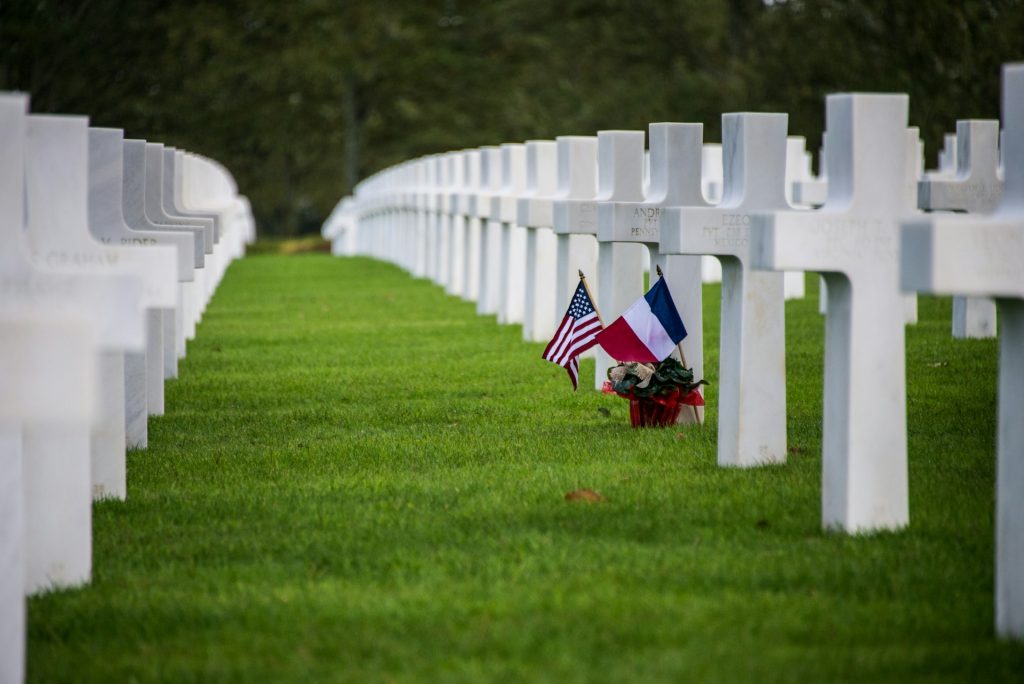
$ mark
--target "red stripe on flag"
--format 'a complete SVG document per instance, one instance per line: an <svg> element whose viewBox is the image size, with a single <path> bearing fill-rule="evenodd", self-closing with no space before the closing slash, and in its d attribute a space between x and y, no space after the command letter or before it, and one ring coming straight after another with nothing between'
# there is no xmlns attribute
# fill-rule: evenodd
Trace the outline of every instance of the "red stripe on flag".
<svg viewBox="0 0 1024 684"><path fill-rule="evenodd" d="M596 335L597 343L614 359L625 362L629 361L659 363L660 359L656 358L628 324L623 317L619 317L609 326Z"/></svg>
<svg viewBox="0 0 1024 684"><path fill-rule="evenodd" d="M560 325L552 339L547 346L542 354L542 358L549 360L553 360L553 350L559 346L567 333L571 329L575 320L567 314L563 319Z"/></svg>
<svg viewBox="0 0 1024 684"><path fill-rule="evenodd" d="M573 324L565 335L562 336L551 353L546 357L551 361L560 365L564 364L569 355L569 351L580 337L583 330L587 331L591 330L593 321L597 321L597 327L601 326L595 314L591 314L578 320L572 318Z"/></svg>
<svg viewBox="0 0 1024 684"><path fill-rule="evenodd" d="M572 382L574 391L578 390L578 359L574 356L570 361L570 363L565 367Z"/></svg>

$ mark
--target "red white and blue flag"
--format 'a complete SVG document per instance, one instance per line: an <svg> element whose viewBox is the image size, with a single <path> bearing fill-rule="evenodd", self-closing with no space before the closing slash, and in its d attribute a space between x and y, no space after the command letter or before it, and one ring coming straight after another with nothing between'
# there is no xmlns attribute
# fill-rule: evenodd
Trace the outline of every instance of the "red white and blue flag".
<svg viewBox="0 0 1024 684"><path fill-rule="evenodd" d="M569 375L575 391L578 386L578 355L597 344L596 335L602 328L602 323L584 285L582 279L575 292L568 309L554 336L542 354L542 358L565 368Z"/></svg>
<svg viewBox="0 0 1024 684"><path fill-rule="evenodd" d="M659 363L669 356L680 341L686 337L687 333L664 279L660 278L646 294L635 302L617 319L597 335L596 340L610 356L620 362L636 362Z"/></svg>

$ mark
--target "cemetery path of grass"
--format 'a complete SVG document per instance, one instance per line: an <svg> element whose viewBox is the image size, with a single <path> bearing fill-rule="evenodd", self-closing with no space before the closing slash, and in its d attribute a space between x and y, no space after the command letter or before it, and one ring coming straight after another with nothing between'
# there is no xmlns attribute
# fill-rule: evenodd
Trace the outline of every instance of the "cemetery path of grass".
<svg viewBox="0 0 1024 684"><path fill-rule="evenodd" d="M907 532L856 539L819 530L822 319L816 312L816 278L808 276L808 298L787 304L789 464L746 471L716 467L714 410L704 429L631 431L625 401L586 390L573 395L564 372L539 358L543 345L521 343L519 326L503 327L435 287L378 262L318 256L256 256L234 264L208 311L176 381L168 382L167 415L150 422L150 450L129 454L129 501L95 506L94 582L87 588L35 597L28 608L31 681L552 681L1018 681L1024 671L1024 648L992 637L995 341L952 341L949 299L921 298L921 323L908 329L909 428L912 526ZM720 288L705 288L706 375L716 378ZM565 502L563 494L586 486L607 497L598 504ZM589 379L593 361L584 361L580 377Z"/></svg>

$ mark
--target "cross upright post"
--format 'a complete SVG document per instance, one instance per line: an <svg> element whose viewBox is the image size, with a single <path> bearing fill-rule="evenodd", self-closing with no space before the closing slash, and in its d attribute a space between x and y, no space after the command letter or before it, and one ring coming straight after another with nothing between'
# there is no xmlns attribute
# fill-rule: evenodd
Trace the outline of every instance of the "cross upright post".
<svg viewBox="0 0 1024 684"><path fill-rule="evenodd" d="M415 256L413 270L414 277L421 278L427 278L429 229L431 205L431 196L430 187L433 181L433 165L430 156L425 156L418 159L415 163L417 169L414 192L416 207L416 217L414 229L414 246Z"/></svg>
<svg viewBox="0 0 1024 684"><path fill-rule="evenodd" d="M519 198L517 208L517 223L526 229L526 279L523 326L523 337L524 341L547 342L556 331L555 318L558 314L555 293L557 241L552 228L553 220L552 199L557 189L557 142L547 140L532 140L526 142L526 189Z"/></svg>
<svg viewBox="0 0 1024 684"><path fill-rule="evenodd" d="M481 148L481 177L480 190L475 197L475 213L482 223L480 246L480 267L477 306L477 313L483 315L497 313L500 305L501 267L501 222L492 216L492 204L501 186L501 173L502 151L499 146L486 146Z"/></svg>
<svg viewBox="0 0 1024 684"><path fill-rule="evenodd" d="M650 185L646 196L639 199L625 199L599 204L598 237L600 244L635 243L645 247L654 266L660 267L688 334L681 344L687 366L692 367L697 378L703 377L702 256L688 253L665 251L662 247L666 214L674 207L708 207L701 190L703 125L699 124L675 123L652 123L649 128L650 146ZM684 411L680 419L687 422L694 414ZM703 421L703 407L697 407L698 420ZM640 294L633 292L629 303Z"/></svg>
<svg viewBox="0 0 1024 684"><path fill-rule="evenodd" d="M820 211L779 211L752 218L753 267L768 270L809 270L824 274L828 292L825 351L822 512L823 526L852 533L904 528L909 522L907 463L905 354L905 302L899 287L898 221L913 211L906 193L908 97L902 94L837 94L826 98L829 184L827 201Z"/></svg>
<svg viewBox="0 0 1024 684"><path fill-rule="evenodd" d="M596 208L594 201L597 194L597 136L560 136L556 139L558 169L557 188L553 201L553 229L556 239L556 281L555 288L557 307L552 323L557 326L563 313L558 309L570 302L579 282L578 272L583 272L593 288L600 280L597 267L598 249L596 238ZM600 370L595 373L595 388L600 389L605 378ZM589 350L583 354L593 356L596 352Z"/></svg>
<svg viewBox="0 0 1024 684"><path fill-rule="evenodd" d="M997 633L1002 637L1024 638L1024 453L1024 423L1020 418L1024 402L1024 221L1024 63L1003 66L1002 115L1004 130L1004 181L1002 197L993 215L930 214L904 223L901 243L903 288L913 291L995 297L1000 317L997 451L995 608Z"/></svg>
<svg viewBox="0 0 1024 684"><path fill-rule="evenodd" d="M464 252L466 236L465 222L459 206L459 201L465 190L465 173L469 151L452 152L449 157L449 183L446 195L448 232L446 267L443 286L448 294L460 295L463 283L465 256Z"/></svg>
<svg viewBox="0 0 1024 684"><path fill-rule="evenodd" d="M501 186L492 198L491 219L500 223L500 264L498 322L505 324L522 323L523 319L525 294L526 230L517 224L517 202L526 185L526 145L521 143L506 143L501 145Z"/></svg>
<svg viewBox="0 0 1024 684"><path fill-rule="evenodd" d="M958 211L976 214L990 214L995 210L1002 195L1002 181L998 175L999 122L995 120L962 120L957 122L953 156L956 160L955 174L928 174L918 185L918 201L920 209L932 211L937 210ZM958 295L953 298L952 333L954 338L989 338L996 336L996 304L991 298L964 297Z"/></svg>
<svg viewBox="0 0 1024 684"><path fill-rule="evenodd" d="M725 466L753 466L786 461L786 405L784 273L752 270L751 218L754 213L789 209L785 194L787 116L783 114L740 113L723 115L724 190L721 202L716 207L694 206L667 209L662 221L661 250L669 254L716 255L723 265L718 416L718 464Z"/></svg>
<svg viewBox="0 0 1024 684"><path fill-rule="evenodd" d="M649 261L644 244L633 241L615 241L613 235L600 235L602 203L643 202L644 132L612 130L598 132L598 193L595 199L597 209L598 255L599 280L597 290L598 306L604 319L610 323L643 294L644 270ZM603 382L608 368L616 363L603 349L597 348L595 382Z"/></svg>
<svg viewBox="0 0 1024 684"><path fill-rule="evenodd" d="M434 282L443 288L447 287L447 282L449 275L449 247L452 236L451 192L456 179L455 174L458 167L456 163L456 152L449 152L441 155L439 182L437 200L438 219L436 234L435 273Z"/></svg>
<svg viewBox="0 0 1024 684"><path fill-rule="evenodd" d="M481 152L478 148L463 152L463 179L462 190L457 199L457 211L464 226L463 230L461 270L461 284L453 293L468 301L476 301L479 283L481 223L475 212L474 201L480 186Z"/></svg>

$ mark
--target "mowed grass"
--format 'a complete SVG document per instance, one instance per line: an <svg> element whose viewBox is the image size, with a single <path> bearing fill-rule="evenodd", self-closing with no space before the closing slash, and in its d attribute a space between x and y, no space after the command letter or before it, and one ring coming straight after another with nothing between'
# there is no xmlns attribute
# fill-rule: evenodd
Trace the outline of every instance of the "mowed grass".
<svg viewBox="0 0 1024 684"><path fill-rule="evenodd" d="M1024 674L1024 647L993 638L994 443L997 352L995 341L952 341L949 298L921 298L921 322L907 330L911 527L905 532L855 538L820 529L823 319L817 312L816 277L808 276L808 298L787 304L789 464L743 471L716 467L714 385L705 428L632 430L625 401L588 390L573 394L564 371L539 359L543 345L522 343L520 328L475 315L474 307L380 262L311 255L251 257L232 266L167 394L167 415L150 422L150 449L129 456L129 500L95 505L94 581L86 588L33 598L29 605L29 678L33 681L296 681L580 681L1019 681ZM706 375L716 379L720 288L705 286ZM564 494L587 486L606 497L597 504L565 501ZM594 362L583 362L582 378L590 379Z"/></svg>

